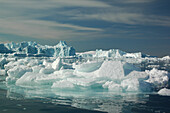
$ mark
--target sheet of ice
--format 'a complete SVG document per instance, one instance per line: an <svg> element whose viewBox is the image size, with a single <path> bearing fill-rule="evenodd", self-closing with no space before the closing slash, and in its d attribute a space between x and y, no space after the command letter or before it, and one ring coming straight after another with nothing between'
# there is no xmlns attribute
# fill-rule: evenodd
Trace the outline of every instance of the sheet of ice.
<svg viewBox="0 0 170 113"><path fill-rule="evenodd" d="M170 89L165 88L161 89L158 93L160 95L166 96L170 96Z"/></svg>

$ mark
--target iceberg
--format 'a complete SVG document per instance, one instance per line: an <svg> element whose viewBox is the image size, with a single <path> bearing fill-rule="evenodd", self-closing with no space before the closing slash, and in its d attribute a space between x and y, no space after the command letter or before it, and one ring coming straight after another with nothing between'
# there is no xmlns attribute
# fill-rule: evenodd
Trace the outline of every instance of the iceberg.
<svg viewBox="0 0 170 113"><path fill-rule="evenodd" d="M149 83L153 86L154 89L155 87L155 90L160 90L161 88L168 87L169 77L170 77L168 72L163 70L158 70L154 68L150 71L145 71L149 76L149 78L145 81Z"/></svg>
<svg viewBox="0 0 170 113"><path fill-rule="evenodd" d="M7 74L6 81L7 83L16 84L19 86L29 85L29 81L34 84L39 83L44 84L42 83L48 84L50 89L57 88L62 89L62 87L74 89L87 89L89 88L95 91L96 89L105 90L109 92L118 92L122 93L129 92L147 92L158 91L163 88L169 87L169 73L164 70L160 70L156 69L154 65L150 65L150 61L154 61L158 60L162 61L162 59L146 57L147 58L143 58L144 55L141 52L137 53L129 53L122 51L118 49L111 49L107 51L99 50L86 52L82 53L77 53L76 57L68 57L75 55L75 49L67 45L64 41L60 41L57 45L53 46L43 46L34 42L30 42L12 43L2 44L5 49L4 51L8 50L13 51L14 55L34 55L34 57L16 57L16 59L12 59L11 57L6 57L0 58L0 64L1 68L0 73L2 76ZM142 70L139 65L134 65L140 61L149 61L147 68L150 68L150 70ZM134 63L128 63L129 59ZM60 84L65 84L68 83L68 84L64 86ZM134 60L138 58L140 60ZM38 58L35 56L39 55ZM48 58L43 56L48 56ZM156 66L158 68L160 66ZM168 57L165 58L168 59Z"/></svg>
<svg viewBox="0 0 170 113"><path fill-rule="evenodd" d="M42 87L44 83L46 85L52 89L58 89L62 90L70 88L74 90L79 89L83 90L88 90L89 88L94 91L99 90L107 90L110 92L117 92L121 93L132 92L148 92L157 91L164 87L168 87L169 83L169 73L166 71L154 69L150 70L143 71L138 67L132 64L122 61L89 61L80 63L70 63L64 62L68 60L59 58L55 59L40 59L40 60L32 58L25 58L23 59L19 59L11 64L9 63L4 66L6 71L8 75L6 79L7 83L11 84L15 84L22 87L35 85ZM7 66L10 64L11 66Z"/></svg>
<svg viewBox="0 0 170 113"><path fill-rule="evenodd" d="M6 70L2 69L0 69L0 75L7 75L7 74Z"/></svg>
<svg viewBox="0 0 170 113"><path fill-rule="evenodd" d="M73 69L74 67L76 71L83 72L91 72L96 70L100 68L103 62L101 61L102 62L98 62L94 61L96 62L86 62L78 65L74 64L73 67Z"/></svg>
<svg viewBox="0 0 170 113"><path fill-rule="evenodd" d="M95 110L108 111L112 112L113 103L114 102L110 100L114 94L116 100L118 96L133 94L153 94L157 93L164 96L169 96L170 78L170 64L169 66L170 61L169 56L161 58L152 57L145 55L140 52L136 53L129 53L116 49L91 51L79 53L75 53L75 49L68 45L62 41L60 43L54 46L43 46L33 42L12 43L4 44L0 50L5 49L1 52L0 59L0 74L4 80L2 84L6 85L9 94L8 95L9 97L15 95L10 95L12 92L22 94L27 98L33 98L37 97L42 98L46 97L53 98L59 98L58 103L65 101L65 99L72 102L65 102L68 104L77 107L81 106L86 108ZM79 105L79 97L82 102ZM86 104L89 102L89 105Z"/></svg>
<svg viewBox="0 0 170 113"><path fill-rule="evenodd" d="M131 58L138 59L147 57L151 57L148 55L142 54L141 52L133 53L129 53L122 51L118 49L114 49L106 50L99 49L98 51L98 49L95 51L90 51L81 53L77 53L77 54L79 57L88 58L118 58L116 59L123 58Z"/></svg>
<svg viewBox="0 0 170 113"><path fill-rule="evenodd" d="M31 72L32 70L32 69L26 66L22 65L18 66L13 67L15 68L10 69L7 71L8 77L5 79L9 82L16 82L16 80L23 76L26 72Z"/></svg>
<svg viewBox="0 0 170 113"><path fill-rule="evenodd" d="M170 96L170 89L165 88L161 89L158 93L159 95L166 96Z"/></svg>
<svg viewBox="0 0 170 113"><path fill-rule="evenodd" d="M5 53L10 55L11 54L17 57L59 57L74 56L75 54L75 49L71 46L67 46L66 42L62 41L60 41L57 45L53 46L51 46L45 45L45 46L38 44L35 42L25 42L17 43L11 42L13 43L0 44L0 54Z"/></svg>

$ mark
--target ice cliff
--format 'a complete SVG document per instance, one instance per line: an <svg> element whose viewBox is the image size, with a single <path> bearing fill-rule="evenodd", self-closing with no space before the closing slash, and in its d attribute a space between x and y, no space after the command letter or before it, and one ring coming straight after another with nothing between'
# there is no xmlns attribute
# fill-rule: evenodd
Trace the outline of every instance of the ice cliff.
<svg viewBox="0 0 170 113"><path fill-rule="evenodd" d="M53 46L51 46L45 45L45 46L38 44L35 42L27 42L15 43L11 42L13 43L0 44L0 53L12 54L12 55L20 57L59 57L74 56L75 54L75 49L72 47L67 45L66 42L62 41L60 41L57 45Z"/></svg>
<svg viewBox="0 0 170 113"><path fill-rule="evenodd" d="M122 51L118 49L113 49L107 50L97 49L96 51L92 51L80 53L75 53L75 49L71 46L68 46L65 41L60 41L57 45L53 46L43 45L38 44L35 42L27 42L15 43L13 42L4 44L0 44L0 55L2 56L27 57L60 57L75 56L75 55L79 58L119 58L136 58L141 59L139 58L151 57L148 55L142 54L141 52L133 53L129 53Z"/></svg>

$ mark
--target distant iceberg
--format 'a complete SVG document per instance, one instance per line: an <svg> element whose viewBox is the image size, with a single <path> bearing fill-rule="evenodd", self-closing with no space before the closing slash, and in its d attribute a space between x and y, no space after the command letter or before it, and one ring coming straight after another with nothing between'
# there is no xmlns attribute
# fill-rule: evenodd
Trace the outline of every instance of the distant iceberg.
<svg viewBox="0 0 170 113"><path fill-rule="evenodd" d="M17 57L59 57L74 56L75 54L75 49L73 47L69 46L68 47L65 41L60 41L57 45L53 46L49 46L47 45L44 46L36 43L37 42L25 42L17 43L11 42L13 43L0 44L0 53L12 54L13 55Z"/></svg>
<svg viewBox="0 0 170 113"><path fill-rule="evenodd" d="M117 59L122 58L138 58L138 59L140 58L151 57L151 56L144 54L140 53L142 52L133 53L129 53L122 51L118 49L103 50L102 49L98 50L98 48L96 51L92 51L79 53L76 54L80 57L87 58L95 58L93 57L98 58L119 58Z"/></svg>

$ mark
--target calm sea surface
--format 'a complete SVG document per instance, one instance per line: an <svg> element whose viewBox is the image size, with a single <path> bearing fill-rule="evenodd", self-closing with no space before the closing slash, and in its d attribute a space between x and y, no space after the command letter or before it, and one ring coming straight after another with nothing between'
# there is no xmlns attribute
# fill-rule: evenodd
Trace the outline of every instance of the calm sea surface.
<svg viewBox="0 0 170 113"><path fill-rule="evenodd" d="M162 96L155 94L140 94L120 95L114 95L111 97L104 98L92 97L74 97L70 98L62 97L64 98L54 97L44 97L42 98L38 97L28 98L21 94L18 94L14 92L10 92L9 90L1 89L0 90L0 113L100 113L100 111L104 112L115 113L170 113L170 97L166 96Z"/></svg>

